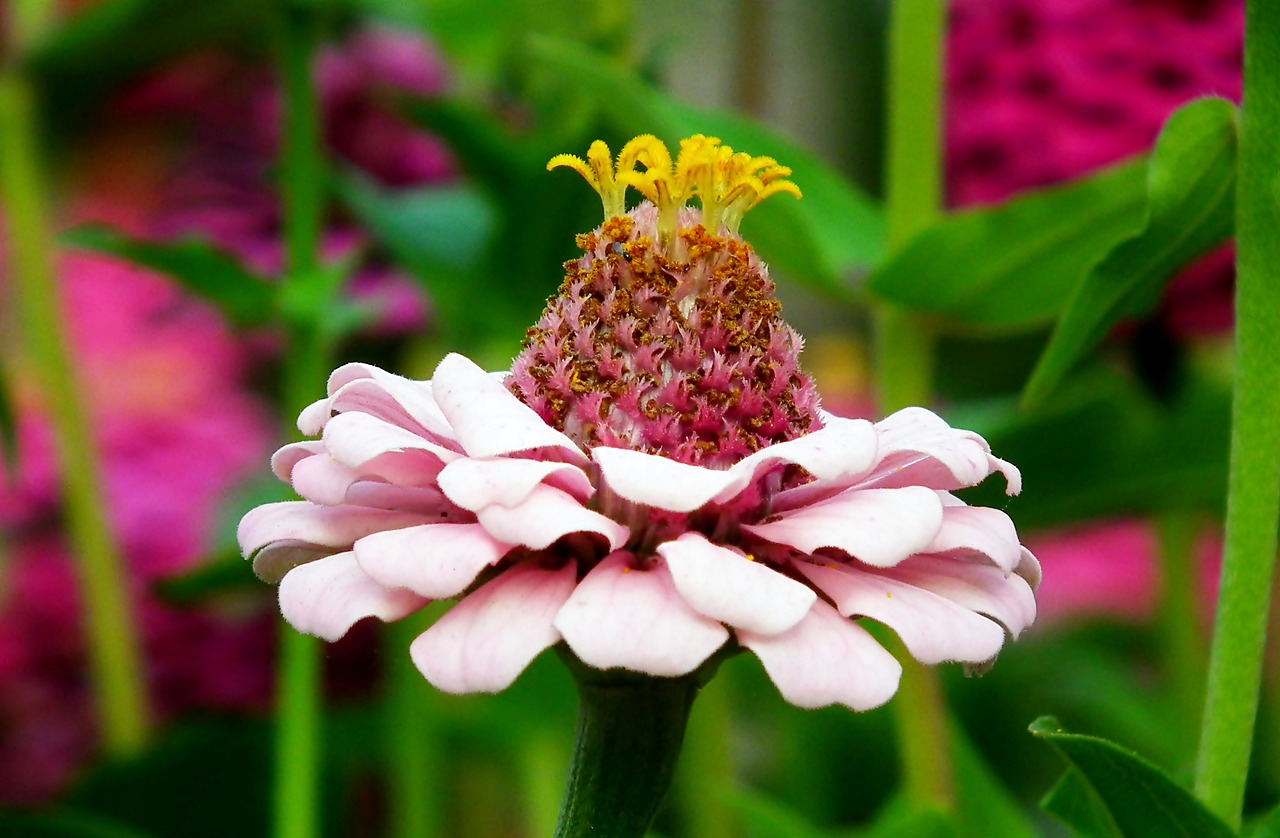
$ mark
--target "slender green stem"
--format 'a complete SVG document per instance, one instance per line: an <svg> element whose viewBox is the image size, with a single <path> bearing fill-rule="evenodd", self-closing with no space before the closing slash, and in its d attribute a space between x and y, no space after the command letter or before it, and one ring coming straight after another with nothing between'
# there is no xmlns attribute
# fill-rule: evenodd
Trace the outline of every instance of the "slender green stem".
<svg viewBox="0 0 1280 838"><path fill-rule="evenodd" d="M435 787L433 781L438 769L438 747L433 747L434 731L426 710L432 692L405 652L411 642L424 628L416 618L387 625L384 630L384 647L386 651L386 697L384 703L386 746L389 758L387 782L389 825L388 834L394 838L430 838L441 833L441 814L438 800L433 795Z"/></svg>
<svg viewBox="0 0 1280 838"><path fill-rule="evenodd" d="M146 696L136 630L131 617L123 564L106 519L100 466L64 325L60 290L56 280L38 142L34 98L30 84L15 68L0 69L0 196L8 232L12 288L25 332L26 344L54 430L65 501L69 535L78 559L82 591L86 606L90 664L104 745L108 752L119 755L140 750L148 734Z"/></svg>
<svg viewBox="0 0 1280 838"><path fill-rule="evenodd" d="M945 23L945 0L898 0L892 4L889 38L888 95L888 132L886 140L886 218L889 250L898 249L940 216L942 195L941 160L941 72ZM936 671L913 663L901 647L899 657L906 661L900 689L892 704L897 725L905 796L917 805L948 809L954 805L953 763L946 705ZM882 413L929 402L932 386L934 338L929 325L911 313L882 304L875 312L875 353L877 397Z"/></svg>
<svg viewBox="0 0 1280 838"><path fill-rule="evenodd" d="M318 268L319 241L323 218L323 157L319 114L311 77L312 60L319 40L320 22L316 9L306 4L279 0L278 66L284 95L284 118L280 173L287 261L283 298L286 302L308 300L306 309L288 308L289 336L286 352L283 387L285 408L290 417L318 395L331 361L321 322L328 298L316 288L324 279ZM319 642L281 625L275 764L275 835L279 838L312 838L317 832L318 783L321 758L322 655Z"/></svg>
<svg viewBox="0 0 1280 838"><path fill-rule="evenodd" d="M1155 524L1159 547L1161 583L1158 620L1164 673L1177 710L1177 731L1186 738L1187 754L1195 748L1196 723L1202 710L1204 682L1207 664L1207 645L1203 632L1195 551L1198 520L1194 514L1175 511L1156 517Z"/></svg>
<svg viewBox="0 0 1280 838"><path fill-rule="evenodd" d="M1264 0L1249 0L1246 6L1245 89L1241 115L1236 207L1237 262L1235 390L1223 564L1195 789L1209 808L1229 823L1239 826L1258 702L1262 657L1277 543L1277 512L1280 507L1280 396L1280 224L1280 204L1277 200L1276 160L1280 160L1280 5Z"/></svg>
<svg viewBox="0 0 1280 838"><path fill-rule="evenodd" d="M672 780L692 703L699 686L695 676L669 678L600 672L579 674L578 685L580 700L574 755L555 838L643 838Z"/></svg>

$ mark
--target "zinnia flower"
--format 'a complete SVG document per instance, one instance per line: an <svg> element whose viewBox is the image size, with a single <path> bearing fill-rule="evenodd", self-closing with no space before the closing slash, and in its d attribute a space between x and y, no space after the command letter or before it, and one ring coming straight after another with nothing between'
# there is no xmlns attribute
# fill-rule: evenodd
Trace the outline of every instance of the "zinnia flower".
<svg viewBox="0 0 1280 838"><path fill-rule="evenodd" d="M503 690L541 651L560 643L588 667L679 677L742 647L755 653L787 701L807 708L839 703L861 711L891 698L902 668L856 619L869 618L890 626L919 661L984 664L1034 619L1039 566L1001 510L969 506L951 493L1000 471L1012 495L1021 488L1017 469L992 455L982 438L915 407L873 424L820 411L815 386L797 365L802 340L781 318L767 270L736 230L744 212L773 193L800 194L776 161L744 155L701 135L682 142L677 160L648 135L627 143L615 162L604 143L594 143L586 161L563 155L550 162L580 171L603 197L606 223L578 240L582 250L507 373L489 374L461 355L446 356L430 381L412 381L364 364L343 365L329 379L328 396L302 412L298 427L319 440L287 444L273 457L273 470L304 499L259 507L241 521L239 540L261 578L279 581L282 613L298 630L333 641L361 618L398 619L439 598L461 600L411 645L410 655L429 682L450 693ZM648 199L628 213L623 202L628 186Z"/></svg>

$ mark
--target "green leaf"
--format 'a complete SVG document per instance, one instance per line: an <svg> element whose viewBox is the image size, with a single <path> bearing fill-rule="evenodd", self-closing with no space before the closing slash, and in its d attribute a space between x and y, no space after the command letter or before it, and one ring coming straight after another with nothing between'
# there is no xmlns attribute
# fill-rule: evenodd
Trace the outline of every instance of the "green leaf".
<svg viewBox="0 0 1280 838"><path fill-rule="evenodd" d="M1066 305L1052 337L1023 393L1025 406L1042 401L1080 359L1090 352L1119 320L1143 314L1157 302L1162 289L1177 271L1229 237L1233 228L1235 166L1237 143L1236 107L1226 100L1211 98L1194 101L1176 111L1163 128L1148 166L1146 223L1140 232L1116 246L1080 283Z"/></svg>
<svg viewBox="0 0 1280 838"><path fill-rule="evenodd" d="M958 815L964 834L978 838L997 835L1001 838L1036 838L1037 833L1017 803L1003 786L958 724L952 724L952 746L957 798L959 802Z"/></svg>
<svg viewBox="0 0 1280 838"><path fill-rule="evenodd" d="M1074 817L1080 820L1066 822L1083 834L1122 838L1231 838L1233 830L1206 810L1201 803L1158 768L1132 752L1104 739L1065 732L1054 718L1046 716L1036 720L1030 727L1031 732L1054 747L1090 788L1116 828L1114 832L1097 832L1110 827L1096 806L1081 803L1083 789L1069 785L1060 798L1056 796L1063 784L1045 801L1046 810L1058 817Z"/></svg>
<svg viewBox="0 0 1280 838"><path fill-rule="evenodd" d="M1065 185L1026 193L995 207L958 212L920 233L870 275L866 288L876 297L914 311L938 315L955 331L1016 331L1033 329L1053 321L1083 273L1115 244L1138 229L1145 204L1145 165L1136 160Z"/></svg>
<svg viewBox="0 0 1280 838"><path fill-rule="evenodd" d="M965 833L954 817L936 809L912 807L903 797L896 797L882 809L869 829L855 833L858 838L961 838ZM1000 834L993 830L987 834L993 835Z"/></svg>
<svg viewBox="0 0 1280 838"><path fill-rule="evenodd" d="M792 179L805 195L801 201L776 196L750 212L744 224L744 234L774 269L826 292L849 297L851 276L877 262L884 250L884 226L879 210L871 200L816 157L745 118L680 103L647 84L637 73L579 44L547 38L534 39L531 50L536 65L559 74L585 95L590 96L618 131L629 136L652 133L674 148L680 139L698 133L718 136L731 146L758 155L769 155L793 169ZM584 149L568 149L581 155Z"/></svg>
<svg viewBox="0 0 1280 838"><path fill-rule="evenodd" d="M830 833L811 824L802 814L758 790L749 788L734 788L725 792L725 804L741 818L744 838L830 838Z"/></svg>
<svg viewBox="0 0 1280 838"><path fill-rule="evenodd" d="M1085 777L1076 768L1069 768L1042 801L1042 807L1060 821L1070 825L1077 834L1086 838L1123 838L1123 834L1103 802Z"/></svg>
<svg viewBox="0 0 1280 838"><path fill-rule="evenodd" d="M274 311L277 286L246 269L236 258L204 241L189 239L160 243L138 240L106 227L86 226L69 231L62 238L70 245L115 256L167 275L188 290L216 305L232 324L242 327L260 325L269 321Z"/></svg>
<svg viewBox="0 0 1280 838"><path fill-rule="evenodd" d="M1278 807L1245 830L1243 834L1248 838L1280 838L1280 807Z"/></svg>

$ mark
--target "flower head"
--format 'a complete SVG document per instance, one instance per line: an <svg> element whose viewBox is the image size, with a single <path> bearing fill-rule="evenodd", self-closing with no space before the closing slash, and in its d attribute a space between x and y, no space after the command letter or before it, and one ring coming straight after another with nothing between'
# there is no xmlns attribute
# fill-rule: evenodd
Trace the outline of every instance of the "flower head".
<svg viewBox="0 0 1280 838"><path fill-rule="evenodd" d="M284 616L301 631L335 640L363 616L397 619L438 598L461 601L410 646L414 661L432 684L454 693L503 690L542 650L560 643L587 666L679 677L741 647L757 655L786 699L801 706L875 707L895 693L901 667L855 619L869 618L890 626L920 661L984 664L1034 619L1038 565L1000 510L968 506L951 493L1000 471L1015 494L1021 482L1016 468L992 456L981 436L953 428L924 408L907 409L875 424L824 414L811 381L798 370L799 338L781 319L765 267L736 232L738 210L766 197L786 171L768 158L747 158L706 137L686 141L676 163L652 137L626 145L615 167L601 143L582 161L562 157L600 191L608 217L601 228L580 238L583 249L508 373L489 374L458 354L444 358L430 381L411 381L366 365L348 364L330 376L328 396L302 412L299 427L319 439L284 446L272 466L304 499L259 507L241 521L240 544L262 578L279 581ZM623 182L648 199L626 212Z"/></svg>

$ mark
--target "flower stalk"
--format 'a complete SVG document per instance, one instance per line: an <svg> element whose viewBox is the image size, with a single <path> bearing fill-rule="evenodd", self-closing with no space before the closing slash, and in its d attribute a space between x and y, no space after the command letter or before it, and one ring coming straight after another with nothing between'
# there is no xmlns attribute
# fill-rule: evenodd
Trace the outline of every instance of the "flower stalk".
<svg viewBox="0 0 1280 838"><path fill-rule="evenodd" d="M288 416L310 401L310 390L330 366L318 315L325 310L326 297L315 293L321 275L318 269L319 238L323 215L323 162L319 111L311 77L312 60L319 37L319 17L314 9L282 0L278 13L278 60L283 89L284 119L280 167L286 263L282 300L310 300L310 306L290 313L283 384ZM302 636L283 623L280 627L274 781L274 834L283 838L309 838L317 833L318 784L320 761L322 686L321 645L313 638Z"/></svg>
<svg viewBox="0 0 1280 838"><path fill-rule="evenodd" d="M32 87L12 60L0 68L0 200L7 228L13 293L22 324L27 325L25 345L42 387L42 395L53 426L61 472L70 539L78 558L82 592L86 607L90 668L104 748L110 755L126 755L140 750L147 737L147 702L138 639L130 611L123 564L106 519L99 462L68 341L52 257L53 249L38 147L35 98ZM27 2L11 9L11 45L17 53L47 27L46 7Z"/></svg>
<svg viewBox="0 0 1280 838"><path fill-rule="evenodd" d="M942 203L941 124L941 72L945 23L945 0L903 0L892 4L889 37L888 95L888 134L886 140L886 216L889 250L898 249L939 217ZM899 692L892 705L897 725L905 796L918 805L949 810L954 804L954 782L947 712L939 678L934 670L911 662L908 655L898 655L906 663ZM887 412L929 402L933 369L933 338L928 324L910 312L882 302L874 312L875 388L880 411Z"/></svg>
<svg viewBox="0 0 1280 838"><path fill-rule="evenodd" d="M677 678L664 678L628 673L593 671L580 666L574 667L580 700L573 758L555 838L643 838L671 782L684 737L689 713L700 684L697 673Z"/></svg>
<svg viewBox="0 0 1280 838"><path fill-rule="evenodd" d="M1280 505L1280 380L1280 230L1280 205L1276 202L1274 170L1280 147L1280 7L1252 1L1246 5L1246 32L1236 200L1237 264L1235 386L1223 566L1211 656L1195 788L1206 805L1229 824L1239 827L1256 716L1277 542L1277 510Z"/></svg>

